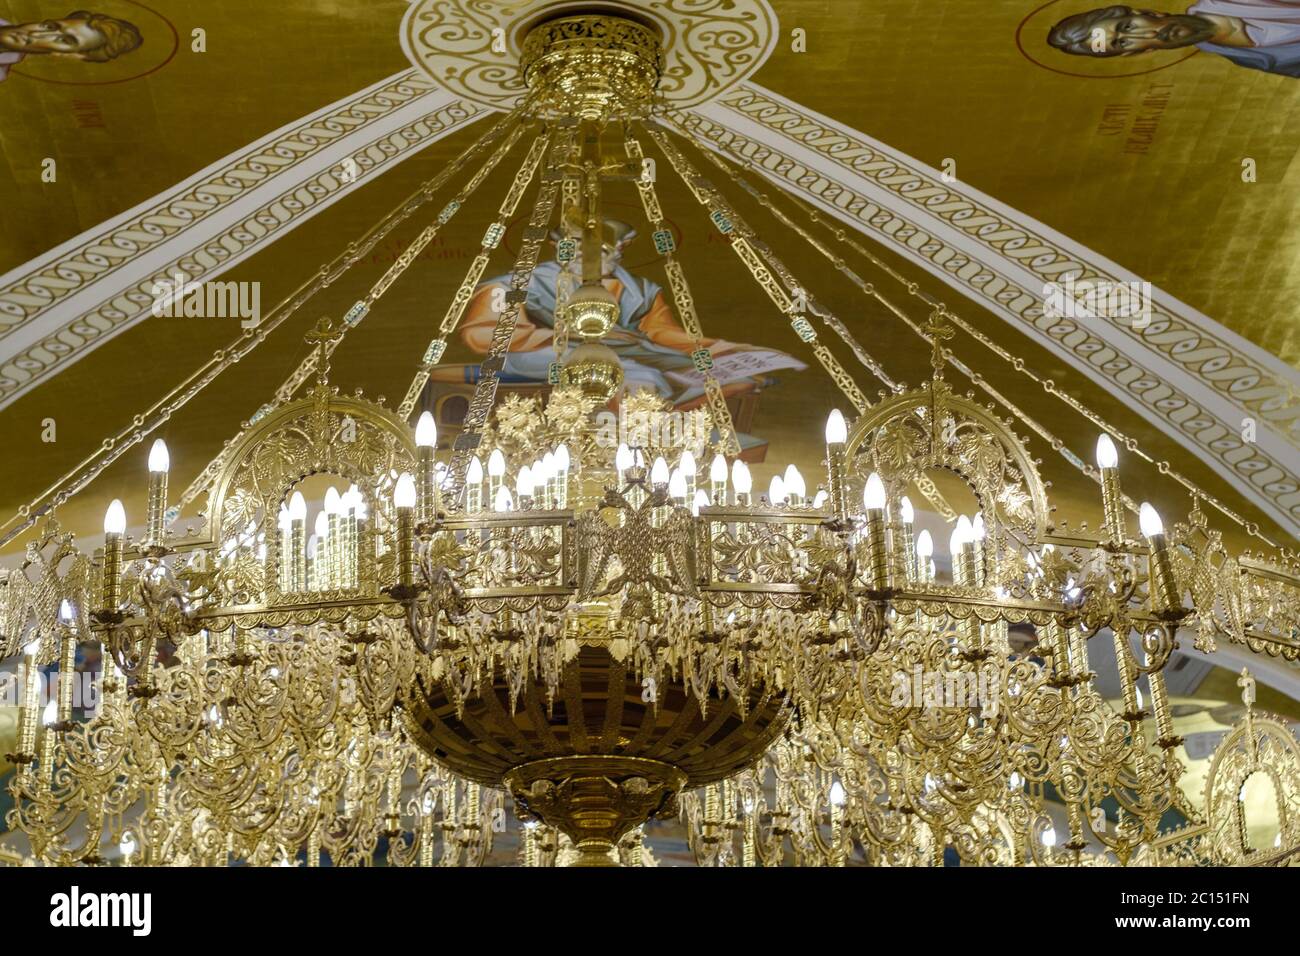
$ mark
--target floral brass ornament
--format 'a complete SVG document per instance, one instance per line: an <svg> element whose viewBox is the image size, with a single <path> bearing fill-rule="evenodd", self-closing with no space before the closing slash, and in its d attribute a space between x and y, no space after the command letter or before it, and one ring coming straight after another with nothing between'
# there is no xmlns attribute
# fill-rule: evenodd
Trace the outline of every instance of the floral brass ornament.
<svg viewBox="0 0 1300 956"><path fill-rule="evenodd" d="M508 0L490 5L464 0L414 0L401 24L401 45L409 60L439 85L472 102L498 110L509 110L520 103L527 89L520 65L525 35L548 14L565 12L550 0ZM616 0L600 5L602 13L617 13L620 8L639 21L651 24L663 41L663 62L658 91L663 98L682 108L699 105L750 77L770 55L778 39L778 18L765 0Z"/></svg>

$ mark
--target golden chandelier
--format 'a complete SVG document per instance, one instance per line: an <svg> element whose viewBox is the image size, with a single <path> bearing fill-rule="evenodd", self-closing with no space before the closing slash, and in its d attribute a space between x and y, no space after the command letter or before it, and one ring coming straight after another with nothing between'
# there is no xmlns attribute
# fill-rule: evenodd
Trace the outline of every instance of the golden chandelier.
<svg viewBox="0 0 1300 956"><path fill-rule="evenodd" d="M1065 446L957 360L947 343L960 331L1015 362L942 304L930 302L923 324L889 304L929 345L933 375L919 388L899 386L687 158L696 134L656 97L663 56L655 29L603 14L566 16L534 26L524 45L528 97L366 238L371 245L464 170L469 177L401 258L341 320L322 319L308 337L313 353L173 504L165 445L152 445L143 535L129 539L123 503L108 507L103 548L88 556L47 516L21 568L0 579L0 658L21 655L23 697L8 824L38 864L479 865L502 829L518 825L523 865L647 863L642 828L651 817L681 816L696 860L707 865L943 865L1056 865L1284 863L1300 848L1300 760L1287 726L1253 708L1253 682L1245 675L1246 718L1218 746L1200 807L1187 799L1163 669L1180 640L1212 652L1220 638L1293 661L1300 652L1300 567L1293 553L1230 555L1201 505L1236 515L1194 487L1192 514L1172 527L1120 489L1115 431L1079 405L1099 434L1097 466L1072 462L1100 486L1101 535L1056 527L1044 483L1014 420ZM756 495L657 193L650 143L843 392L852 417L828 416L824 469L813 491L794 467ZM619 304L601 283L602 190L611 179L635 184L707 397L685 441L662 426L665 404L642 393L621 396L629 433L621 445L600 434L595 417L624 388L618 358L602 340L619 319ZM383 294L516 146L526 154L398 409L331 386L329 357ZM418 398L525 195L534 195L496 328L462 430L444 453L428 412L411 428ZM543 242L558 221L561 272L549 400L496 397L498 380ZM162 403L3 529L11 540L132 446L367 251L362 242L266 322L223 351L174 401ZM732 162L707 143L700 154L875 299L887 301L834 250L838 241L899 282L896 272L839 231L824 239L771 204ZM77 714L70 680L42 707L40 669L71 677L80 644L99 643L106 661L94 714ZM1273 780L1281 824L1275 847L1251 846L1239 794L1255 773ZM1112 642L1122 690L1118 708L1098 695L1088 653L1095 641ZM872 402L817 334L830 329L887 388ZM935 566L944 543L914 528L913 496L950 521L950 575ZM934 475L964 486L977 510L956 515ZM1003 411L949 385L950 367L966 373ZM179 514L194 501L201 521L182 530ZM1169 810L1188 822L1162 829Z"/></svg>

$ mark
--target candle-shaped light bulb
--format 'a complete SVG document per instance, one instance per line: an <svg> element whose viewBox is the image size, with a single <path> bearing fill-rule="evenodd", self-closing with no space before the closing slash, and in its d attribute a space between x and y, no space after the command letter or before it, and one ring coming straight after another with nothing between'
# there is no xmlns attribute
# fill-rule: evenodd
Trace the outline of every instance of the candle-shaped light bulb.
<svg viewBox="0 0 1300 956"><path fill-rule="evenodd" d="M1139 515L1139 524L1144 537L1151 538L1164 534L1163 522L1157 510L1147 501L1140 504Z"/></svg>
<svg viewBox="0 0 1300 956"><path fill-rule="evenodd" d="M75 620L75 612L70 601L66 598L61 600L58 615L60 622L67 626L71 626Z"/></svg>
<svg viewBox="0 0 1300 956"><path fill-rule="evenodd" d="M484 475L483 465L481 460L476 454L471 460L466 472L466 512L475 513L482 509L482 483Z"/></svg>
<svg viewBox="0 0 1300 956"><path fill-rule="evenodd" d="M107 509L104 521L105 543L101 602L105 611L116 612L121 602L121 576L122 540L126 527L125 511L121 501L114 498Z"/></svg>
<svg viewBox="0 0 1300 956"><path fill-rule="evenodd" d="M318 538L326 538L329 533L328 515L323 510L317 514L314 524L314 532Z"/></svg>
<svg viewBox="0 0 1300 956"><path fill-rule="evenodd" d="M787 495L783 479L780 475L774 475L771 479L769 486L768 498L771 506L776 507L785 503Z"/></svg>
<svg viewBox="0 0 1300 956"><path fill-rule="evenodd" d="M824 508L829 497L828 491L824 489L819 489L813 500L812 507L815 509L820 509Z"/></svg>
<svg viewBox="0 0 1300 956"><path fill-rule="evenodd" d="M418 419L415 434L415 442L418 447L436 448L437 442L437 425L430 411L424 411Z"/></svg>
<svg viewBox="0 0 1300 956"><path fill-rule="evenodd" d="M417 503L417 492L413 475L404 471L397 479L393 494L393 502L396 510L397 526L397 553L399 584L403 589L410 589L414 583L415 560L414 523L414 510Z"/></svg>
<svg viewBox="0 0 1300 956"><path fill-rule="evenodd" d="M323 505L323 513L326 515L337 515L341 513L342 509L342 497L335 486L330 486L325 495ZM319 525L319 516L317 522Z"/></svg>
<svg viewBox="0 0 1300 956"><path fill-rule="evenodd" d="M951 549L955 555L966 545L973 542L974 538L973 526L969 518L963 514L958 519L950 540Z"/></svg>
<svg viewBox="0 0 1300 956"><path fill-rule="evenodd" d="M395 507L399 509L413 509L416 504L416 490L414 480L410 473L403 472L399 477L394 488L393 498Z"/></svg>
<svg viewBox="0 0 1300 956"><path fill-rule="evenodd" d="M863 498L864 506L867 511L883 511L886 505L886 494L883 482L877 472L872 472L869 476L864 488Z"/></svg>
<svg viewBox="0 0 1300 956"><path fill-rule="evenodd" d="M633 466L633 452L626 443L620 443L616 449L615 460L615 465L621 481L625 473Z"/></svg>
<svg viewBox="0 0 1300 956"><path fill-rule="evenodd" d="M291 590L300 590L307 587L306 564L306 529L305 525L306 513L306 503L301 491L295 491L289 500L288 511L290 520L289 583Z"/></svg>
<svg viewBox="0 0 1300 956"><path fill-rule="evenodd" d="M1148 562L1149 576L1149 595L1152 609L1158 611L1173 611L1181 607L1181 594L1173 570L1162 519L1154 507L1149 502L1142 502L1139 509L1139 525L1143 535L1146 539L1150 550Z"/></svg>
<svg viewBox="0 0 1300 956"><path fill-rule="evenodd" d="M828 416L825 428L825 440L828 445L845 443L847 439L847 427L843 414L837 409L833 409Z"/></svg>
<svg viewBox="0 0 1300 956"><path fill-rule="evenodd" d="M554 454L555 465L559 473L565 473L569 470L571 463L570 453L566 445L562 443L557 448Z"/></svg>
<svg viewBox="0 0 1300 956"><path fill-rule="evenodd" d="M534 481L532 470L529 465L525 465L520 468L515 485L516 494L520 501L521 505L525 503L524 499L532 497Z"/></svg>
<svg viewBox="0 0 1300 956"><path fill-rule="evenodd" d="M728 470L726 458L718 452L711 461L709 474L710 486L710 494L713 504L720 505L726 505Z"/></svg>
<svg viewBox="0 0 1300 956"><path fill-rule="evenodd" d="M137 844L133 835L129 832L124 834L119 843L119 851L124 859L129 860L135 853L137 849Z"/></svg>
<svg viewBox="0 0 1300 956"><path fill-rule="evenodd" d="M661 456L655 459L651 469L651 481L652 485L667 485L670 479L670 473L668 465L664 458Z"/></svg>
<svg viewBox="0 0 1300 956"><path fill-rule="evenodd" d="M159 547L163 546L166 505L168 471L170 462L169 455L165 442L161 439L156 439L152 446L148 458L148 483L146 517L146 530L144 543L148 546Z"/></svg>
<svg viewBox="0 0 1300 956"><path fill-rule="evenodd" d="M154 441L148 457L148 470L152 473L166 473L169 469L170 461L167 446L161 438Z"/></svg>
<svg viewBox="0 0 1300 956"><path fill-rule="evenodd" d="M898 523L894 530L895 537L894 544L896 558L900 560L904 576L909 580L917 580L919 564L913 541L914 519L915 515L911 500L905 495L898 500Z"/></svg>
<svg viewBox="0 0 1300 956"><path fill-rule="evenodd" d="M1099 436L1096 447L1096 462L1099 468L1106 469L1116 468L1118 464L1118 454L1114 442L1108 434L1103 433Z"/></svg>
<svg viewBox="0 0 1300 956"><path fill-rule="evenodd" d="M789 464L783 476L783 480L790 503L796 506L802 506L806 496L806 482L797 467L793 464Z"/></svg>
<svg viewBox="0 0 1300 956"><path fill-rule="evenodd" d="M503 486L497 490L497 492L494 498L493 507L496 512L508 512L513 510L514 506L512 497L510 491Z"/></svg>
<svg viewBox="0 0 1300 956"><path fill-rule="evenodd" d="M291 526L291 520L289 510L287 505L282 504L279 510L277 524L282 533L288 534Z"/></svg>
<svg viewBox="0 0 1300 956"><path fill-rule="evenodd" d="M304 521L306 516L306 504L305 499L300 491L295 491L291 497L288 508L289 514L291 520Z"/></svg>
<svg viewBox="0 0 1300 956"><path fill-rule="evenodd" d="M58 711L57 700L52 698L47 703L42 711L41 724L45 727L49 728L58 722Z"/></svg>
<svg viewBox="0 0 1300 956"><path fill-rule="evenodd" d="M913 506L908 496L904 495L900 500L899 507L899 512L900 520L905 524L909 525L913 524L915 515Z"/></svg>
<svg viewBox="0 0 1300 956"><path fill-rule="evenodd" d="M687 482L686 477L682 469L679 467L672 470L668 483L668 493L675 503L684 505L687 501Z"/></svg>
<svg viewBox="0 0 1300 956"><path fill-rule="evenodd" d="M113 499L106 511L104 522L104 531L106 535L121 535L125 533L126 525L126 517L122 502L118 499Z"/></svg>
<svg viewBox="0 0 1300 956"><path fill-rule="evenodd" d="M701 508L709 506L711 502L707 493L702 489L698 489L695 493L692 505L692 514L698 518Z"/></svg>
<svg viewBox="0 0 1300 956"><path fill-rule="evenodd" d="M916 552L918 560L918 571L923 580L928 579L931 560L934 550L934 546L931 534L928 529L922 529L916 540Z"/></svg>
<svg viewBox="0 0 1300 956"><path fill-rule="evenodd" d="M840 781L835 780L832 784L829 790L829 801L832 806L843 806L846 801L846 793Z"/></svg>
<svg viewBox="0 0 1300 956"><path fill-rule="evenodd" d="M863 494L866 521L865 527L868 550L868 580L872 590L883 591L889 587L889 552L886 530L886 513L887 501L885 487L878 473L872 471L865 484Z"/></svg>
<svg viewBox="0 0 1300 956"><path fill-rule="evenodd" d="M494 449L489 457L487 470L489 477L501 478L505 475L506 469L506 464L504 456L500 449Z"/></svg>
<svg viewBox="0 0 1300 956"><path fill-rule="evenodd" d="M418 420L415 432L417 451L417 505L418 509L417 522L423 526L431 525L436 519L439 502L439 488L436 471L437 426L430 411L423 411Z"/></svg>
<svg viewBox="0 0 1300 956"><path fill-rule="evenodd" d="M693 497L698 470L697 462L693 454L690 450L684 450L682 454L678 465L687 483L688 489L691 497Z"/></svg>
<svg viewBox="0 0 1300 956"><path fill-rule="evenodd" d="M849 508L845 484L845 444L847 440L847 429L843 414L835 408L828 417L825 429L825 435L827 447L827 468L829 499L832 518L842 526L847 525Z"/></svg>
<svg viewBox="0 0 1300 956"><path fill-rule="evenodd" d="M977 513L971 522L972 542L982 542L985 538L986 533L984 520L981 513Z"/></svg>
<svg viewBox="0 0 1300 956"><path fill-rule="evenodd" d="M752 489L752 478L746 463L738 459L733 463L731 477L732 485L737 497L737 504L746 504Z"/></svg>

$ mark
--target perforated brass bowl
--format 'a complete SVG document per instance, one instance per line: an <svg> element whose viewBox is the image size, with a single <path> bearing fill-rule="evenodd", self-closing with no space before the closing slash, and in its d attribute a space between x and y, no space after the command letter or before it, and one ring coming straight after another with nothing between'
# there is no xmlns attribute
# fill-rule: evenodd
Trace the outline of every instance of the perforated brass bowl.
<svg viewBox="0 0 1300 956"><path fill-rule="evenodd" d="M653 704L626 662L617 659L603 646L584 646L564 671L562 685L551 708L542 682L528 682L513 715L505 682L497 682L490 693L467 700L461 716L439 680L419 679L407 701L408 729L416 743L432 757L460 775L487 786L510 789L520 809L564 831L592 861L615 844L622 835L651 816L675 813L675 797L682 787L696 787L729 777L754 763L783 730L787 715L784 695L762 691L751 696L743 717L735 699L710 697L703 712L693 694L680 684L658 685Z"/></svg>

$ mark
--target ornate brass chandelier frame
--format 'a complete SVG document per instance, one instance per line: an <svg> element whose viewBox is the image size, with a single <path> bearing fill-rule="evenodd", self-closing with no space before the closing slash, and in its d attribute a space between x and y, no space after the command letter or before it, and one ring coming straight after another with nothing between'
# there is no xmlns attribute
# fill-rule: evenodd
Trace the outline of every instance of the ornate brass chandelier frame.
<svg viewBox="0 0 1300 956"><path fill-rule="evenodd" d="M1285 863L1300 844L1295 738L1253 708L1215 756L1202 808L1186 799L1164 668L1183 634L1207 652L1221 635L1273 656L1300 657L1300 569L1294 554L1230 556L1199 505L1168 533L1142 508L1142 539L1133 539L1108 437L1099 448L1103 535L1055 527L1039 465L1009 419L947 383L949 367L984 385L946 346L960 321L939 303L916 329L931 346L933 376L917 389L897 384L688 160L652 96L661 62L653 29L602 13L541 22L524 43L530 98L451 168L497 146L402 258L342 320L323 319L308 337L314 352L180 499L206 501L201 528L170 532L165 460L151 461L146 536L128 543L119 502L110 512L103 551L88 559L50 517L21 569L0 580L0 653L23 654L25 692L9 821L40 863L318 864L475 865L488 857L510 793L521 830L521 861L540 866L570 848L585 865L644 859L640 827L648 817L681 814L700 862L716 865L942 864L948 851L970 864ZM638 131L647 135L857 413L852 426L830 417L822 494L805 495L802 479L755 497ZM688 458L649 435L616 451L599 441L592 416L618 391L622 370L600 339L620 315L600 281L601 189L610 178L635 182L705 389L703 441ZM340 392L328 381L332 352L495 167L532 130L525 157L398 410ZM520 203L540 179L464 428L441 463L436 438L407 423ZM552 394L546 403L496 396L499 374L543 244L558 211L563 235ZM85 640L101 642L108 661L98 713L79 721L67 687L40 721L36 673L54 660L67 676ZM1252 773L1270 776L1281 823L1275 848L1252 848L1239 794ZM909 492L955 523L951 581L939 579L914 524ZM1098 695L1087 647L1109 633L1122 690L1118 711ZM889 389L872 402L817 334L817 318ZM314 538L306 525L304 488L334 479ZM975 687L975 697L933 706L920 699L921 674L942 688ZM976 502L978 522L957 516L940 485L958 482ZM657 398L630 394L622 402L649 417L664 411ZM1011 627L1033 627L1031 647L1012 646ZM1160 830L1170 809L1188 820L1176 833ZM622 130L623 157L604 152L613 129ZM708 482L694 465L713 452Z"/></svg>

